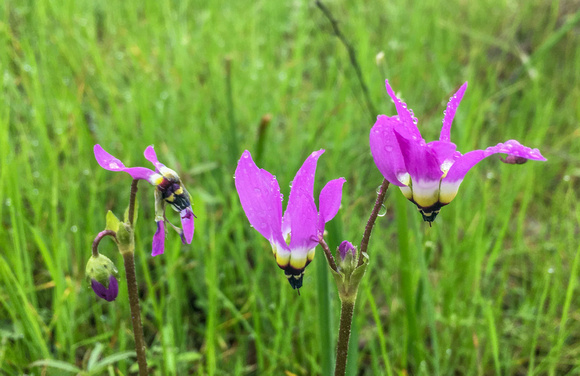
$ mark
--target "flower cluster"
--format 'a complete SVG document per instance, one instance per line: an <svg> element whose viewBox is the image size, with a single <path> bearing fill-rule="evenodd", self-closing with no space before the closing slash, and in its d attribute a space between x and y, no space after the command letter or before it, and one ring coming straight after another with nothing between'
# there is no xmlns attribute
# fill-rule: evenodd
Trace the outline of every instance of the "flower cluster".
<svg viewBox="0 0 580 376"><path fill-rule="evenodd" d="M517 140L510 140L482 150L476 150L463 154L456 150L456 145L450 141L450 132L453 119L467 87L467 82L450 98L445 112L439 140L426 143L417 127L417 120L410 109L396 96L387 80L386 82L387 92L394 102L398 115L391 117L380 115L370 132L370 147L375 163L382 174L390 183L398 186L408 200L416 204L425 221L432 222L442 207L450 203L455 197L459 187L467 172L480 161L495 153L507 153L504 163L520 164L529 159L542 161L546 160L539 151L522 145Z"/></svg>
<svg viewBox="0 0 580 376"><path fill-rule="evenodd" d="M104 150L99 144L94 146L94 154L97 161L102 168L111 171L122 171L128 173L133 179L144 180L155 187L155 220L157 224L157 228L153 238L152 253L152 257L164 253L165 233L165 223L169 223L180 235L184 244L190 244L192 240L194 232L194 216L191 203L191 198L176 172L159 162L155 152L153 146L148 146L145 150L144 157L154 165L155 171L149 169L144 167L127 167L119 160ZM179 228L170 223L165 216L165 205L171 206L176 211L180 213L182 228Z"/></svg>

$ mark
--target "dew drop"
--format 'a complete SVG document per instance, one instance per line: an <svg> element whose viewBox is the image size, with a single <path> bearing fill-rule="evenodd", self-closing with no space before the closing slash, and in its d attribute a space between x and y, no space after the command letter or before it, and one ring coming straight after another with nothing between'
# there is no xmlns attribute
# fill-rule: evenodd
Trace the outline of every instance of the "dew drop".
<svg viewBox="0 0 580 376"><path fill-rule="evenodd" d="M379 210L378 214L376 214L380 217L384 217L386 215L387 211L387 209L385 205L383 204Z"/></svg>
<svg viewBox="0 0 580 376"><path fill-rule="evenodd" d="M393 151L393 147L391 146L385 146L385 148L384 148L386 152L391 152Z"/></svg>
<svg viewBox="0 0 580 376"><path fill-rule="evenodd" d="M109 168L115 169L119 168L118 164L114 162L110 162L112 163L109 163Z"/></svg>
<svg viewBox="0 0 580 376"><path fill-rule="evenodd" d="M78 231L78 227L76 225L72 225L74 226L71 226L70 230L72 231L70 232L76 233Z"/></svg>
<svg viewBox="0 0 580 376"><path fill-rule="evenodd" d="M258 187L254 188L254 192L258 194L261 194L261 192L260 188L256 188Z"/></svg>
<svg viewBox="0 0 580 376"><path fill-rule="evenodd" d="M551 267L548 269L548 272L549 274L553 274L555 270L553 269L555 268Z"/></svg>

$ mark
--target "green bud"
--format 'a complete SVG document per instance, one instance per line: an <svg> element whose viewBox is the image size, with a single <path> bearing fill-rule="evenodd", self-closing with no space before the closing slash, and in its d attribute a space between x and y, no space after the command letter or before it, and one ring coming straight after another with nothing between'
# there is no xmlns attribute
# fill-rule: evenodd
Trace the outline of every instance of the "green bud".
<svg viewBox="0 0 580 376"><path fill-rule="evenodd" d="M368 263L368 255L363 253L363 261L362 265L358 266L357 252L356 248L349 241L343 241L337 250L337 262L338 271L333 273L337 286L341 301L347 301L354 302L356 298L357 293L360 282L365 273Z"/></svg>
<svg viewBox="0 0 580 376"><path fill-rule="evenodd" d="M121 223L118 230L116 234L119 250L123 254L129 252L133 252L134 248L134 238L131 227L126 223Z"/></svg>
<svg viewBox="0 0 580 376"><path fill-rule="evenodd" d="M87 263L86 268L86 275L89 280L94 280L98 282L103 286L108 287L111 275L118 279L119 274L117 269L111 260L105 256L101 254L97 256L92 255Z"/></svg>

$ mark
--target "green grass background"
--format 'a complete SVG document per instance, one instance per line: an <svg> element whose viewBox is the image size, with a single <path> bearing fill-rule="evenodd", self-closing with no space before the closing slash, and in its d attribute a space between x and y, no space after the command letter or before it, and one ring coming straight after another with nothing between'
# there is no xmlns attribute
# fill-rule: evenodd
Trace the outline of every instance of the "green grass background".
<svg viewBox="0 0 580 376"><path fill-rule="evenodd" d="M576 0L390 1L330 1L326 3L354 47L377 114L369 113L346 49L334 35L327 19L311 1L200 1L4 0L0 5L0 374L42 375L83 374L127 375L135 371L127 294L124 284L114 304L97 299L83 276L93 237L105 227L105 213L110 209L120 216L128 203L130 176L100 169L91 150L96 142L131 166L148 165L141 153L153 143L162 162L178 171L192 195L197 219L193 244L184 247L175 233L169 234L164 256L150 257L151 239L155 229L152 187L140 183L136 260L149 362L155 375L328 375L332 366L340 305L321 250L306 271L301 297L292 290L272 258L268 242L249 226L234 188L233 173L241 151L250 149L259 165L276 175L286 198L293 176L310 151L326 148L318 166L316 191L330 178L346 177L341 211L328 228L331 249L345 238L358 244L382 179L369 152L368 135L376 115L396 113L384 89L385 77L414 111L425 140L438 138L444 107L450 95L466 80L470 84L455 119L452 138L462 152L512 139L540 149L548 161L512 166L489 157L468 174L454 202L444 208L431 229L423 223L414 206L391 187L386 202L387 214L379 219L369 245L370 267L359 290L349 364L349 375L576 375L580 374L580 302L578 298L580 141L580 4ZM273 117L263 138L263 153L257 155L260 120L266 113ZM121 257L108 239L100 246L124 274ZM382 50L385 58L378 67L374 57Z"/></svg>

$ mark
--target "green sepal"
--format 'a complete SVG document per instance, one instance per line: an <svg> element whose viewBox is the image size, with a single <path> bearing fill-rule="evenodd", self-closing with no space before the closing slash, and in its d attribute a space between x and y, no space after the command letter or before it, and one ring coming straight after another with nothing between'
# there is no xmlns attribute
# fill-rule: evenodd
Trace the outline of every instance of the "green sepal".
<svg viewBox="0 0 580 376"><path fill-rule="evenodd" d="M134 238L131 226L125 222L121 223L117 232L117 238L119 251L123 254L134 251Z"/></svg>
<svg viewBox="0 0 580 376"><path fill-rule="evenodd" d="M86 275L89 280L95 280L104 286L108 288L109 284L109 280L111 275L118 279L119 275L118 271L114 264L110 259L103 255L101 254L96 256L92 256L87 263L85 271Z"/></svg>
<svg viewBox="0 0 580 376"><path fill-rule="evenodd" d="M120 222L113 212L109 210L106 215L106 230L110 230L116 232L118 231L119 226Z"/></svg>
<svg viewBox="0 0 580 376"><path fill-rule="evenodd" d="M337 272L333 270L332 271L333 276L337 284L337 287L341 301L355 302L359 285L367 269L369 258L367 253L362 253L363 263L359 266L354 267L353 269L348 268L341 270L340 268Z"/></svg>

